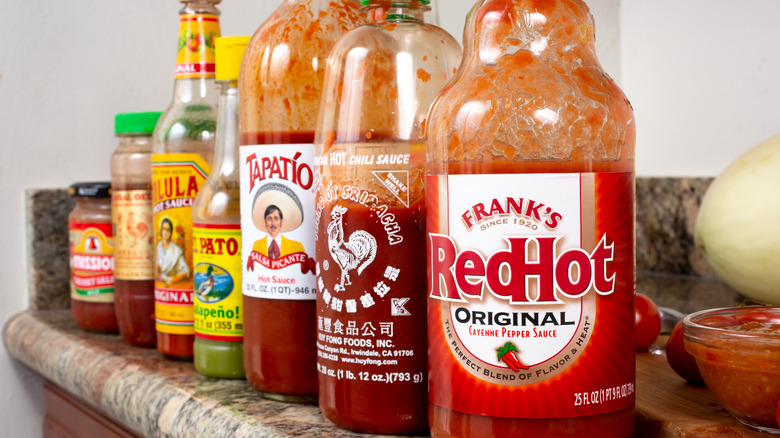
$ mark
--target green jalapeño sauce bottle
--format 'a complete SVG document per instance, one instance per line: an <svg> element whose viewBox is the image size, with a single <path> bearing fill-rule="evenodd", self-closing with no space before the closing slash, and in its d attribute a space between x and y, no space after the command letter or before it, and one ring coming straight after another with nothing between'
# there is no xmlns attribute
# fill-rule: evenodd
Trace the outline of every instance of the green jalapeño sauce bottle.
<svg viewBox="0 0 780 438"><path fill-rule="evenodd" d="M237 81L240 64L250 37L237 36L216 39L216 79L220 89L218 105L215 160L211 173L196 197L193 205L194 321L194 364L198 372L206 376L222 378L244 378L243 353L243 299L241 291L240 213L238 153L239 139L238 110L239 98Z"/></svg>

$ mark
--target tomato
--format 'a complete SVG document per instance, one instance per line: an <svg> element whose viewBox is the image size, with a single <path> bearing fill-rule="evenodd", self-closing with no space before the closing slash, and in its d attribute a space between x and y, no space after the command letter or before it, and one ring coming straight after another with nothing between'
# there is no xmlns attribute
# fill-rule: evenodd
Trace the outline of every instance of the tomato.
<svg viewBox="0 0 780 438"><path fill-rule="evenodd" d="M653 301L645 295L640 293L635 293L635 344L636 350L646 350L656 341L659 336L661 327L661 320L659 310Z"/></svg>
<svg viewBox="0 0 780 438"><path fill-rule="evenodd" d="M682 320L674 326L667 342L666 349L666 353L667 361L673 370L681 377L691 383L696 384L703 384L704 382L694 357L684 348L684 339L683 335Z"/></svg>
<svg viewBox="0 0 780 438"><path fill-rule="evenodd" d="M776 413L778 424L780 424L780 401L778 401L778 405L777 414Z"/></svg>

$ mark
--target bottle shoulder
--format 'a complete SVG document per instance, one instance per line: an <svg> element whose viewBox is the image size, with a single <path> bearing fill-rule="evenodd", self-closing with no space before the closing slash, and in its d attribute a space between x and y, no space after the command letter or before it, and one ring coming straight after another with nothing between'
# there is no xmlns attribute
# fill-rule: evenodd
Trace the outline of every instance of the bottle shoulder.
<svg viewBox="0 0 780 438"><path fill-rule="evenodd" d="M211 224L240 224L240 188L238 178L209 177L200 189L193 203L193 220L197 222Z"/></svg>
<svg viewBox="0 0 780 438"><path fill-rule="evenodd" d="M212 156L215 142L217 112L215 103L205 99L183 104L172 104L161 117L154 130L152 152L154 154L195 152Z"/></svg>
<svg viewBox="0 0 780 438"><path fill-rule="evenodd" d="M429 144L433 145L438 160L445 158L442 154L469 159L477 158L555 160L585 159L598 161L633 160L635 136L635 121L632 107L623 92L598 64L561 64L538 58L525 49L504 55L494 64L481 62L474 58L468 60L438 97L431 110L428 128ZM457 148L452 147L457 137Z"/></svg>

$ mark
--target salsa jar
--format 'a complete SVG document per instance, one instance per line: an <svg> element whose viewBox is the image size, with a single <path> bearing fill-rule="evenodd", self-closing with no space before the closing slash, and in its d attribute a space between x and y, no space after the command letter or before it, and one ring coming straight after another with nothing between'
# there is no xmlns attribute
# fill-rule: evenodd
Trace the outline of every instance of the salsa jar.
<svg viewBox="0 0 780 438"><path fill-rule="evenodd" d="M152 347L156 346L154 287L154 257L152 215L151 167L152 133L161 112L143 112L139 113L123 113L115 115L115 133L120 143L111 156L112 191L111 202L115 248L114 256L115 296L115 309L120 333L124 341L132 345L142 347Z"/></svg>
<svg viewBox="0 0 780 438"><path fill-rule="evenodd" d="M433 436L490 437L520 436L629 437L633 435L635 390L634 303L634 155L635 127L632 107L615 82L602 70L595 53L593 19L582 0L481 0L469 14L464 35L464 57L456 77L443 91L430 112L427 137L428 168L426 176L430 427Z"/></svg>
<svg viewBox="0 0 780 438"><path fill-rule="evenodd" d="M111 186L109 182L89 182L70 185L69 191L76 201L76 205L69 215L69 246L71 277L71 312L74 320L79 327L89 330L115 332L118 328L114 305L114 250L111 211Z"/></svg>
<svg viewBox="0 0 780 438"><path fill-rule="evenodd" d="M239 152L241 201L242 275L244 302L244 365L247 379L252 386L271 398L287 401L312 403L317 401L314 229L314 186L313 173L314 137L328 53L338 38L361 22L357 3L352 0L286 0L255 33L246 49L239 75L241 147Z"/></svg>
<svg viewBox="0 0 780 438"><path fill-rule="evenodd" d="M744 306L731 308L711 309L692 313L683 319L684 344L686 349L694 358L708 389L715 397L739 422L748 427L772 434L779 434L777 407L780 400L780 307Z"/></svg>

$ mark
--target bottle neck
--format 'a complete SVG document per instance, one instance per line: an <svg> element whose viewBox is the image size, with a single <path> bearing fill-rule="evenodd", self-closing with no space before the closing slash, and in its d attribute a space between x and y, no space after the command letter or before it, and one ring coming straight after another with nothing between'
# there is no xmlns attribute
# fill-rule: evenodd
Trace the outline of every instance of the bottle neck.
<svg viewBox="0 0 780 438"><path fill-rule="evenodd" d="M424 22L424 15L431 7L416 0L397 1L385 0L370 1L372 2L362 8L367 17L367 23L375 23L391 21L411 21Z"/></svg>
<svg viewBox="0 0 780 438"><path fill-rule="evenodd" d="M239 96L236 79L229 81L220 81L218 84L220 91L218 102L216 141L214 163L212 167L212 173L224 179L238 179L239 134L239 116L238 112Z"/></svg>
<svg viewBox="0 0 780 438"><path fill-rule="evenodd" d="M185 2L183 7L179 12L180 15L207 14L220 15L220 11L216 8L216 4L220 3L220 1L210 1L203 0L199 1L191 1Z"/></svg>
<svg viewBox="0 0 780 438"><path fill-rule="evenodd" d="M174 91L174 102L187 103L196 103L216 93L214 77L214 41L220 34L219 18L220 12L216 7L220 0L197 0L185 2L179 13L180 21Z"/></svg>

